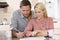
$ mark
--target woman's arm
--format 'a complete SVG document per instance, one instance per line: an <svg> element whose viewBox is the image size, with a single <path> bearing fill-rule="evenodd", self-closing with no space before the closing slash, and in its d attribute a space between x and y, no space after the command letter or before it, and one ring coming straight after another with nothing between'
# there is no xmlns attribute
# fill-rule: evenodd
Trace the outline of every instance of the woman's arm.
<svg viewBox="0 0 60 40"><path fill-rule="evenodd" d="M32 19L27 26L24 31L25 36L30 37L28 36L32 36L32 31L33 27L32 22L33 24Z"/></svg>

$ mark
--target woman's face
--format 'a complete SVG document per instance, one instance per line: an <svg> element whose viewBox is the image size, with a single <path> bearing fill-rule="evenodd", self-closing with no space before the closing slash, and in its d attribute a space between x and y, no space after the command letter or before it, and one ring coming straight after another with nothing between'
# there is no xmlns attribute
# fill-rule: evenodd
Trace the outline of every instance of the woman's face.
<svg viewBox="0 0 60 40"><path fill-rule="evenodd" d="M38 8L33 9L35 10L35 15L39 18L43 17L43 11Z"/></svg>

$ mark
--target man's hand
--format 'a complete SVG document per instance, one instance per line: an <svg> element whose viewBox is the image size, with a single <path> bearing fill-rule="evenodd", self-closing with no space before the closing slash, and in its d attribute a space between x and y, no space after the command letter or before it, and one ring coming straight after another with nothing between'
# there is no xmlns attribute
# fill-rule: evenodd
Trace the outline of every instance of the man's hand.
<svg viewBox="0 0 60 40"><path fill-rule="evenodd" d="M26 36L28 37L32 36L32 32L29 32L29 34L28 32Z"/></svg>
<svg viewBox="0 0 60 40"><path fill-rule="evenodd" d="M17 38L23 38L24 37L24 33L22 32L18 32L20 33L16 33Z"/></svg>

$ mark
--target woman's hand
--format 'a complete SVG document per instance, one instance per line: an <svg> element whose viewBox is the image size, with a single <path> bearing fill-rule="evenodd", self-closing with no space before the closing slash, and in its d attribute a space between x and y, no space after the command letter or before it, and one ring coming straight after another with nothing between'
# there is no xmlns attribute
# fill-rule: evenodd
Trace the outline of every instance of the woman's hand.
<svg viewBox="0 0 60 40"><path fill-rule="evenodd" d="M47 30L42 30L42 34L43 36L47 36Z"/></svg>
<svg viewBox="0 0 60 40"><path fill-rule="evenodd" d="M27 37L31 37L32 36L32 32L27 32L26 35Z"/></svg>
<svg viewBox="0 0 60 40"><path fill-rule="evenodd" d="M32 32L32 36L46 36L47 34L47 30L36 30Z"/></svg>

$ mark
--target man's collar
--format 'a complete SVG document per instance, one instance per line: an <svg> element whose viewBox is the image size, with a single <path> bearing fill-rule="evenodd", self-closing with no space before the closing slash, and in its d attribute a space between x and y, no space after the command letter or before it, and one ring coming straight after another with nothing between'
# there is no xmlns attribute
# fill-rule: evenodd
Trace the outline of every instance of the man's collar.
<svg viewBox="0 0 60 40"><path fill-rule="evenodd" d="M24 18L25 18L23 14L21 12L21 17Z"/></svg>

